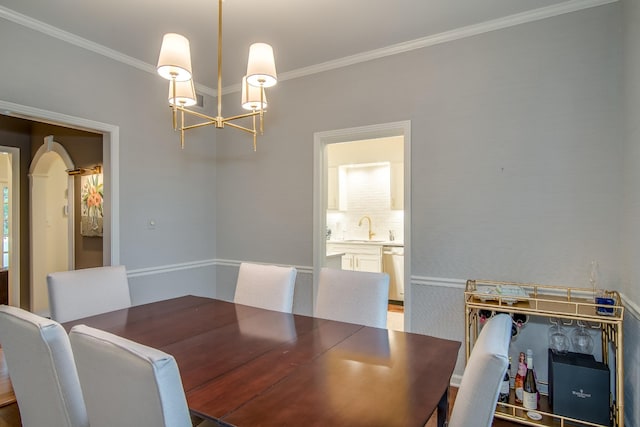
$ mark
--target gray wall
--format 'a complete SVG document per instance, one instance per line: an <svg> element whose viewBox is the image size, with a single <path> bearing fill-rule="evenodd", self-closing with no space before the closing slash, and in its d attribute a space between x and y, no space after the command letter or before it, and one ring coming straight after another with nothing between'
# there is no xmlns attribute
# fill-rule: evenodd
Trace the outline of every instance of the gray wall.
<svg viewBox="0 0 640 427"><path fill-rule="evenodd" d="M616 219L621 217L622 189L618 75L620 71L619 32L619 7L615 4L540 21L282 83L269 93L273 107L269 111L266 134L259 141L258 154L251 154L245 136L230 132L219 135L217 163L217 243L218 257L308 265L312 262L312 206L313 132L404 120L412 120L413 275L461 279L476 277L562 283L587 284L590 259L599 260L603 284L620 284L620 230Z"/></svg>
<svg viewBox="0 0 640 427"><path fill-rule="evenodd" d="M169 123L164 80L3 20L0 39L21 41L1 44L0 92L5 100L120 126L120 182L121 262L129 268L134 302L139 303L186 293L207 294L232 299L238 260L296 265L300 268L294 311L311 313L313 150L313 132L408 120L412 122L412 323L414 331L462 340L463 281L470 277L586 286L590 260L600 261L602 285L623 291L636 305L640 303L639 276L632 263L640 249L640 223L637 219L638 179L637 119L639 110L638 79L638 4L633 0L615 3L281 83L268 93L271 106L257 153L251 151L251 139L241 132L203 129L189 135L185 151L181 152ZM628 367L627 399L628 425L638 425L638 371ZM637 363L638 336L627 336L628 362ZM225 96L225 114L237 113L238 93ZM623 90L634 90L626 99L627 127L623 128ZM637 319L629 315L627 333L638 332ZM146 227L150 218L158 224L153 231ZM621 49L622 26L627 44ZM462 373L462 354L456 373ZM619 76L627 74L623 89ZM621 6L632 11L622 16Z"/></svg>
<svg viewBox="0 0 640 427"><path fill-rule="evenodd" d="M258 154L252 155L244 137L231 132L219 136L217 163L217 254L220 259L257 261L308 266L312 265L313 132L411 119L412 133L412 325L415 332L463 340L463 281L468 278L477 278L588 286L590 260L599 261L602 286L623 291L638 302L636 283L633 291L623 286L622 242L624 133L622 129L620 4L615 3L291 81L284 81L268 93L271 104L265 135L259 141ZM295 288L309 296L303 311L312 309L309 288ZM228 273L226 281L218 280L219 292L227 284L234 287ZM637 338L626 338L632 352L637 348ZM456 372L462 373L462 352ZM236 101L231 95L224 100L228 104ZM636 386L626 384L631 395Z"/></svg>
<svg viewBox="0 0 640 427"><path fill-rule="evenodd" d="M155 299L155 285L160 289L171 289L172 294L197 293L215 294L215 274L205 262L199 268L185 268L184 263L215 259L215 156L215 132L196 131L189 136L187 149L180 151L179 138L171 129L170 111L166 104L168 89L167 82L159 77L4 20L0 26L0 53L3 59L0 71L1 100L119 126L120 204L120 260L128 269L140 275L131 279L132 292L139 302ZM140 278L158 267L151 283ZM154 230L146 226L151 218L157 223ZM176 281L172 271L180 271L180 279ZM201 274L201 270L209 271L208 275ZM208 104L215 104L207 97Z"/></svg>
<svg viewBox="0 0 640 427"><path fill-rule="evenodd" d="M625 348L626 420L629 425L640 426L640 321L638 317L640 302L640 236L640 36L640 3L636 0L622 0L623 54L623 77L622 82L624 96L623 100L625 123L624 169L625 187L624 222L625 228L622 241L624 260L622 290L635 304L635 315L629 310L626 317L625 328Z"/></svg>

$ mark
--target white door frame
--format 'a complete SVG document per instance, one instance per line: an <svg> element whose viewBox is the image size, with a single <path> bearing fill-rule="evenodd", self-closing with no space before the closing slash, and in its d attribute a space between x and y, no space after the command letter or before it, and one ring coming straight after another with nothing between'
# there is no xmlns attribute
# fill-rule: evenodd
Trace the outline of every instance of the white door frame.
<svg viewBox="0 0 640 427"><path fill-rule="evenodd" d="M0 151L11 154L11 172L12 176L11 181L10 195L11 205L11 224L9 236L10 236L9 261L9 305L20 306L19 294L20 284L20 149L16 147L1 146ZM17 288L18 293L14 292Z"/></svg>
<svg viewBox="0 0 640 427"><path fill-rule="evenodd" d="M314 169L313 204L313 293L312 310L315 305L319 272L324 263L326 256L326 235L327 185L327 160L326 148L327 144L396 136L404 136L404 239L405 251L404 261L405 305L405 330L411 332L411 287L410 283L411 271L411 154L411 121L400 121L388 123L314 133Z"/></svg>
<svg viewBox="0 0 640 427"><path fill-rule="evenodd" d="M119 193L119 126L91 120L0 100L0 110L6 115L55 125L59 125L92 132L97 132L103 134L103 169L108 172L104 174L103 260L103 265L116 265L120 263L120 250ZM20 282L18 273L15 280L11 280L10 295L10 305L20 306ZM15 205L19 207L19 200L15 200Z"/></svg>

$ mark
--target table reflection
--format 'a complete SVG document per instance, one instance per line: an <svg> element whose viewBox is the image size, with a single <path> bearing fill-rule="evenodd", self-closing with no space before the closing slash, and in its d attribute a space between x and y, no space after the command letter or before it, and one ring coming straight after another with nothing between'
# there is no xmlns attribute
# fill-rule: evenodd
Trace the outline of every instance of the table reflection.
<svg viewBox="0 0 640 427"><path fill-rule="evenodd" d="M253 310L249 307L237 305L236 310L239 328L242 335L249 337L281 342L285 342L293 340L297 337L293 314L283 313L271 311L263 311L257 315L251 315L246 312Z"/></svg>

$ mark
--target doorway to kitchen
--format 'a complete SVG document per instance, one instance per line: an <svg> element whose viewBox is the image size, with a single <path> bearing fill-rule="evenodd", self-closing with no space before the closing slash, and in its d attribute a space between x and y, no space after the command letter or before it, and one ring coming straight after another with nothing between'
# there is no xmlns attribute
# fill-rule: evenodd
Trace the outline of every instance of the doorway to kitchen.
<svg viewBox="0 0 640 427"><path fill-rule="evenodd" d="M325 267L389 273L390 278L390 292L389 329L411 330L410 320L411 316L410 256L410 121L315 133L314 141L314 302L317 289L318 269Z"/></svg>

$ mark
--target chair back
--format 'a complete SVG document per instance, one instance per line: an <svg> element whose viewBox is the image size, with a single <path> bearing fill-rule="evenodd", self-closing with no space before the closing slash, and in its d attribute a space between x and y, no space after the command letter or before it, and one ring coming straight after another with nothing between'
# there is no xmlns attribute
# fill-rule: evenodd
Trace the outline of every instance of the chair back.
<svg viewBox="0 0 640 427"><path fill-rule="evenodd" d="M68 336L63 327L58 323L18 308L2 305L0 309L0 340L18 405L23 426L80 427L90 426Z"/></svg>
<svg viewBox="0 0 640 427"><path fill-rule="evenodd" d="M364 272L322 268L319 275L318 288L315 311L315 316L327 319L359 324L379 328L386 328L388 303L389 283L389 276L385 273Z"/></svg>
<svg viewBox="0 0 640 427"><path fill-rule="evenodd" d="M47 275L47 282L51 315L54 320L62 323L102 313L130 307L131 301L125 266L106 266L100 267L51 273Z"/></svg>
<svg viewBox="0 0 640 427"><path fill-rule="evenodd" d="M491 426L502 381L508 365L508 353L511 334L512 318L506 314L500 314L491 318L483 327L472 350L463 375L452 412L449 427L464 427L468 426L487 427Z"/></svg>
<svg viewBox="0 0 640 427"><path fill-rule="evenodd" d="M272 265L267 265L247 263L241 263L237 281L234 299L235 303L276 311L292 313L295 283L297 271L294 267L284 267Z"/></svg>
<svg viewBox="0 0 640 427"><path fill-rule="evenodd" d="M134 426L139 427L191 427L191 421L178 367L173 356L158 350L109 333L83 325L75 325L69 335L77 365L80 381L92 427Z"/></svg>

